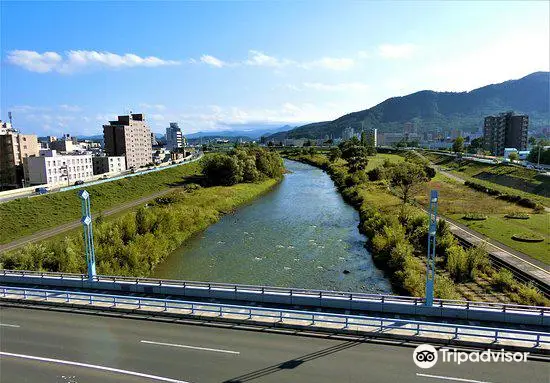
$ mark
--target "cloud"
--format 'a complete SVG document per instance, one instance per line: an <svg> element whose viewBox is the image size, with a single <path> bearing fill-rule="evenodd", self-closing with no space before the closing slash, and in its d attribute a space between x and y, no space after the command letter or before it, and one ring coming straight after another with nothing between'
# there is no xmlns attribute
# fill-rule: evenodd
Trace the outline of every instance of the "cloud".
<svg viewBox="0 0 550 383"><path fill-rule="evenodd" d="M43 73L51 72L66 73L72 73L89 68L109 68L113 69L135 67L154 67L170 65L178 65L179 61L169 60L164 60L154 56L142 57L132 53L120 55L114 53L82 50L73 50L65 52L63 58L59 53L53 52L37 53L39 52L24 50L15 50L8 53L8 62L32 72Z"/></svg>
<svg viewBox="0 0 550 383"><path fill-rule="evenodd" d="M78 112L82 111L82 108L80 107L75 105L61 104L60 106L59 104L59 109L70 112Z"/></svg>
<svg viewBox="0 0 550 383"><path fill-rule="evenodd" d="M209 65L215 67L220 68L226 65L227 64L223 61L213 56L209 55L202 55L200 59L201 62Z"/></svg>
<svg viewBox="0 0 550 383"><path fill-rule="evenodd" d="M166 106L162 104L152 104L142 103L138 105L140 106L138 107L149 110L155 110L162 111L166 110Z"/></svg>
<svg viewBox="0 0 550 383"><path fill-rule="evenodd" d="M310 83L311 82L306 82L302 84L306 88L322 91L363 91L369 88L367 84L360 82L346 82L342 83L328 84L316 82Z"/></svg>
<svg viewBox="0 0 550 383"><path fill-rule="evenodd" d="M324 58L306 63L300 65L305 69L309 69L318 67L319 68L333 70L341 71L351 69L355 65L355 61L350 58L340 58L324 57Z"/></svg>
<svg viewBox="0 0 550 383"><path fill-rule="evenodd" d="M378 53L381 57L389 59L409 58L416 52L417 46L413 44L383 44L378 47Z"/></svg>
<svg viewBox="0 0 550 383"><path fill-rule="evenodd" d="M276 67L280 67L292 64L294 63L290 60L284 59L279 59L275 57L267 55L261 51L249 50L249 58L243 64L253 66Z"/></svg>

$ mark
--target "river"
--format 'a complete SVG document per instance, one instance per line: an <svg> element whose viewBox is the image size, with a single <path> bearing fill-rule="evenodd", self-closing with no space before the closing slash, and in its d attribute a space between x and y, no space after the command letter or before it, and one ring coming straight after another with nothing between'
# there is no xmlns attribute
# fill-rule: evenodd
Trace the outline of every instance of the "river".
<svg viewBox="0 0 550 383"><path fill-rule="evenodd" d="M290 287L377 293L391 293L391 285L383 273L374 266L371 255L364 247L366 237L358 232L359 215L352 207L345 203L328 175L316 167L293 161L285 160L285 166L290 172L272 191L233 213L226 215L218 222L189 240L169 256L165 262L157 267L154 277L163 278L265 285Z"/></svg>

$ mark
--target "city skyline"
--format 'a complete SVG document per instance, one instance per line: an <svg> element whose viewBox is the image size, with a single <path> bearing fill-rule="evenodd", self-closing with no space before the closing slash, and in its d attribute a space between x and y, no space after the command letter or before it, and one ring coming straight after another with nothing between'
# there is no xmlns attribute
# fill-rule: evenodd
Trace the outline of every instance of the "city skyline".
<svg viewBox="0 0 550 383"><path fill-rule="evenodd" d="M145 114L153 131L162 134L172 121L179 122L185 135L193 132L274 127L334 119L347 113L371 107L388 98L426 89L452 91L465 91L489 84L522 77L537 70L549 71L549 27L548 4L543 2L471 3L344 3L279 3L113 3L18 3L2 2L2 93L0 118L6 121L8 110L13 112L15 126L25 132L41 135L101 135L103 125L117 116L131 111ZM131 28L118 18L125 12L129 23L140 27ZM519 50L518 54L509 54L510 50Z"/></svg>

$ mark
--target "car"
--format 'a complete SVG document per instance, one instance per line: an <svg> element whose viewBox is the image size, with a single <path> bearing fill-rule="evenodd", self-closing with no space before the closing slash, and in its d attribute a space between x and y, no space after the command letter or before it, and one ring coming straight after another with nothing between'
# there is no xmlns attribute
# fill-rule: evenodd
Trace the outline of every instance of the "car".
<svg viewBox="0 0 550 383"><path fill-rule="evenodd" d="M79 185L83 185L84 183L84 181L82 180L77 180L77 182L76 180L74 184L75 186Z"/></svg>
<svg viewBox="0 0 550 383"><path fill-rule="evenodd" d="M35 192L38 194L46 194L48 191L49 190L45 187L39 187L35 189Z"/></svg>

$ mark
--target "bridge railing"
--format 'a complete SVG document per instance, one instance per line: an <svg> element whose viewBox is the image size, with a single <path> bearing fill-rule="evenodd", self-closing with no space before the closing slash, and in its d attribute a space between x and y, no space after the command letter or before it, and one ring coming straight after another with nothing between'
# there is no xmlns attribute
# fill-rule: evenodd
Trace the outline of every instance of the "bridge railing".
<svg viewBox="0 0 550 383"><path fill-rule="evenodd" d="M309 289L279 287L255 285L192 281L116 276L107 276L102 275L94 277L93 282L129 285L139 285L145 287L176 287L185 290L198 289L213 293L218 292L229 292L249 294L258 294L261 302L263 296L270 295L299 298L306 297L310 299L329 300L356 302L374 302L384 304L400 304L408 306L422 306L425 302L424 298L403 296L349 292ZM504 313L517 313L534 315L544 317L550 317L550 307L532 306L503 303L439 299L434 299L434 307L467 310L481 310ZM30 278L51 279L80 281L84 284L89 282L87 275L81 274L27 271L21 270L0 270L0 276Z"/></svg>
<svg viewBox="0 0 550 383"><path fill-rule="evenodd" d="M229 318L236 320L256 320L264 318L272 322L279 322L288 324L308 326L325 326L338 329L350 329L355 331L386 332L399 329L398 334L414 336L433 334L459 340L485 339L491 342L509 341L516 342L526 342L535 347L550 345L550 333L501 328L397 319L370 316L350 315L270 308L175 300L80 292L0 286L0 298L35 301L48 301L56 303L108 306L116 308L161 311L172 311L185 315L205 315Z"/></svg>

